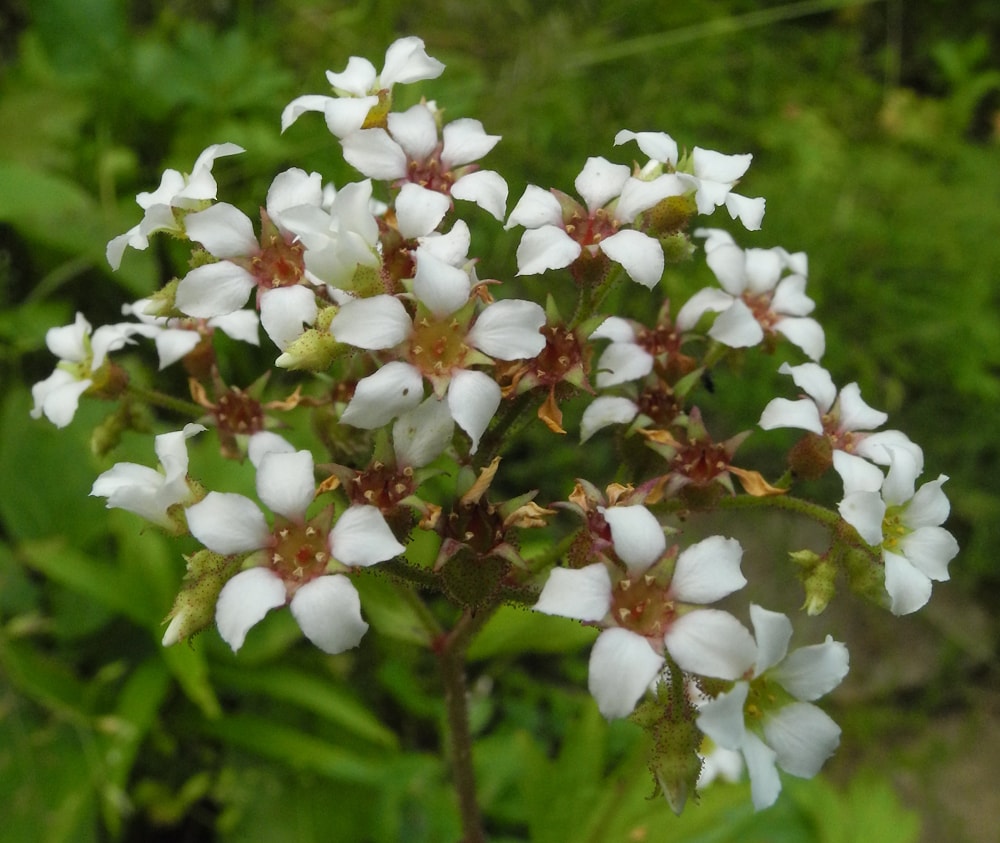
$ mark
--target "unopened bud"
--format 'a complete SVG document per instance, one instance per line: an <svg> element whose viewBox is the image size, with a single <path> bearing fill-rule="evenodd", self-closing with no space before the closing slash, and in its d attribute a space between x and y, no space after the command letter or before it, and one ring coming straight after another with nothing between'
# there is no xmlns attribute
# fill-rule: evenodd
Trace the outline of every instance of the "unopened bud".
<svg viewBox="0 0 1000 843"><path fill-rule="evenodd" d="M827 472L832 465L832 445L826 437L812 433L808 433L793 446L788 456L788 463L791 470L796 477L808 480L817 479Z"/></svg>
<svg viewBox="0 0 1000 843"><path fill-rule="evenodd" d="M161 641L165 647L191 637L206 628L213 622L217 600L222 587L237 571L238 561L207 550L201 550L187 559L188 566L186 576L172 608L166 619L170 622Z"/></svg>

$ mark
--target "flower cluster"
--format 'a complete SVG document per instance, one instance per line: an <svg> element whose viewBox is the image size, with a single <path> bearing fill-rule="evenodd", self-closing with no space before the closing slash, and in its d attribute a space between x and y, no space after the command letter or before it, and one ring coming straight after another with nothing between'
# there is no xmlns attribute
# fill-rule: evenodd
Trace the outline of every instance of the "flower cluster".
<svg viewBox="0 0 1000 843"><path fill-rule="evenodd" d="M376 565L415 601L440 601L430 619L453 613L456 628L511 602L598 628L589 663L589 689L606 718L627 718L656 734L650 767L674 808L712 773L701 770L704 742L745 761L757 809L778 798L780 775L813 776L838 744L840 728L814 703L837 686L849 669L846 647L832 640L788 652L793 628L787 615L738 601L746 580L741 543L725 534L692 539L702 514L779 506L828 529L829 547L796 551L809 613L822 613L840 581L899 615L922 607L959 548L943 525L949 510L941 476L917 487L924 452L861 399L857 383L838 390L821 363L827 341L807 292L808 260L782 248L742 248L722 224L761 229L765 201L736 192L752 156L682 148L665 133L621 130L613 145L635 144L647 160L629 165L595 155L584 162L570 193L529 184L508 214L508 184L498 172L478 165L501 141L471 117L448 121L430 100L395 111L393 86L437 78L445 68L412 36L390 45L381 71L357 56L327 77L334 95L301 95L280 116L283 131L318 111L359 178L338 186L295 166L275 176L255 221L219 196L213 169L243 151L231 142L207 147L188 175L168 169L157 191L137 195L142 221L107 245L108 262L117 270L161 232L189 243L191 261L152 295L122 308L126 321L93 329L83 315L45 337L59 364L33 391L33 415L66 427L83 398L149 404L174 428L154 439L158 468L120 462L97 477L91 493L201 547L191 555L163 640L182 641L213 625L235 652L270 611L287 605L306 638L327 654L357 647L368 629L355 583ZM749 353L768 355L804 394L775 397L743 418L719 417L710 396L733 358ZM770 479L740 463L738 450L748 437L779 428L804 431L787 455L788 472ZM256 500L199 474L195 454L212 443L253 473ZM165 396L132 376L147 342L155 345L159 368L183 363L191 395ZM488 278L471 244L483 233L516 241L516 278ZM251 382L232 382L222 335L260 349L267 361ZM527 467L547 474L533 487L496 501L503 463L535 452ZM615 481L600 491L587 453L613 440L620 453ZM701 259L717 282L680 301L676 278ZM832 469L843 479L841 501L813 501L811 483ZM565 500L535 502L560 465L574 466ZM129 414L118 414L115 436L129 428ZM644 322L627 303L641 299Z"/></svg>

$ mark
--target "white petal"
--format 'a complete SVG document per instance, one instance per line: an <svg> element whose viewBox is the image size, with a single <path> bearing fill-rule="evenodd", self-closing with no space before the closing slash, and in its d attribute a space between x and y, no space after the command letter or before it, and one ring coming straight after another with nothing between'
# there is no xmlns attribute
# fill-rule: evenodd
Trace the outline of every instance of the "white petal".
<svg viewBox="0 0 1000 843"><path fill-rule="evenodd" d="M383 87L390 87L397 83L404 84L437 78L445 70L445 65L427 54L423 40L415 36L408 36L396 40L386 51L384 66L379 78Z"/></svg>
<svg viewBox="0 0 1000 843"><path fill-rule="evenodd" d="M175 302L178 309L189 315L200 318L208 318L233 312L242 308L257 283L249 272L233 263L224 260L193 269L178 283Z"/></svg>
<svg viewBox="0 0 1000 843"><path fill-rule="evenodd" d="M387 560L404 552L405 547L397 541L394 535L377 507L365 505L356 505L348 508L338 519L331 532L329 540L331 555L343 564L352 567L366 567Z"/></svg>
<svg viewBox="0 0 1000 843"><path fill-rule="evenodd" d="M774 249L748 248L744 254L745 263L744 268L746 283L746 291L752 295L758 295L775 291L781 273L783 264L782 257L779 251Z"/></svg>
<svg viewBox="0 0 1000 843"><path fill-rule="evenodd" d="M476 161L488 154L500 140L500 135L487 135L480 120L469 118L460 118L445 126L442 131L443 146L441 158L442 162L450 169Z"/></svg>
<svg viewBox="0 0 1000 843"><path fill-rule="evenodd" d="M675 319L675 326L682 331L692 330L706 312L721 312L731 307L734 301L733 297L724 291L714 288L704 288L696 293L682 306Z"/></svg>
<svg viewBox="0 0 1000 843"><path fill-rule="evenodd" d="M810 703L796 702L785 706L764 721L764 734L767 742L775 752L778 765L788 773L803 778L810 778L814 776L839 745L841 728L824 712Z"/></svg>
<svg viewBox="0 0 1000 843"><path fill-rule="evenodd" d="M706 253L706 262L715 275L723 289L732 296L740 296L746 291L748 278L746 274L747 260L747 254L735 244L722 243Z"/></svg>
<svg viewBox="0 0 1000 843"><path fill-rule="evenodd" d="M840 429L846 431L867 431L879 427L887 421L888 415L884 412L875 410L864 402L860 394L860 388L857 383L849 383L840 392L838 402Z"/></svg>
<svg viewBox="0 0 1000 843"><path fill-rule="evenodd" d="M699 729L719 746L730 750L739 749L743 744L746 734L744 715L744 708L749 692L748 682L741 681L736 683L730 691L723 693L699 706L699 712L696 723Z"/></svg>
<svg viewBox="0 0 1000 843"><path fill-rule="evenodd" d="M399 231L405 239L412 239L426 235L436 229L451 206L451 201L446 194L428 189L415 183L406 183L401 189L395 202Z"/></svg>
<svg viewBox="0 0 1000 843"><path fill-rule="evenodd" d="M477 170L461 176L452 186L450 192L454 198L473 202L498 220L502 220L505 213L508 193L508 187L506 182L497 172L490 170Z"/></svg>
<svg viewBox="0 0 1000 843"><path fill-rule="evenodd" d="M958 553L959 547L954 537L945 529L935 526L928 526L919 528L902 539L899 546L903 554L914 566L932 580L945 581L949 579L948 564Z"/></svg>
<svg viewBox="0 0 1000 843"><path fill-rule="evenodd" d="M327 104L331 101L331 97L320 95L303 95L292 100L283 110L281 116L281 132L285 131L303 114L307 112L324 112Z"/></svg>
<svg viewBox="0 0 1000 843"><path fill-rule="evenodd" d="M611 163L602 157L592 157L587 160L583 169L574 182L577 192L585 201L589 211L593 212L602 207L620 194L630 175L629 166Z"/></svg>
<svg viewBox="0 0 1000 843"><path fill-rule="evenodd" d="M769 674L784 688L801 701L813 701L825 695L839 685L849 671L849 654L845 645L827 636L825 643L796 649L779 665Z"/></svg>
<svg viewBox="0 0 1000 843"><path fill-rule="evenodd" d="M297 590L290 603L290 609L304 635L317 647L328 654L335 655L357 646L368 629L368 624L362 619L359 594L346 576L340 575L319 576Z"/></svg>
<svg viewBox="0 0 1000 843"><path fill-rule="evenodd" d="M623 397L603 396L594 400L586 409L581 420L580 431L581 444L589 439L599 430L609 425L630 423L638 413L638 406L630 400Z"/></svg>
<svg viewBox="0 0 1000 843"><path fill-rule="evenodd" d="M468 262L468 253L471 243L471 233L466 223L462 220L456 220L449 232L442 233L434 232L419 239L420 248L424 251L430 253L451 266L462 267Z"/></svg>
<svg viewBox="0 0 1000 843"><path fill-rule="evenodd" d="M166 513L167 506L178 501L166 500L162 496L165 484L163 475L151 468L133 463L117 463L110 469L102 473L93 484L89 495L107 498L106 508L120 508L138 515L152 522L169 528L172 523Z"/></svg>
<svg viewBox="0 0 1000 843"><path fill-rule="evenodd" d="M281 216L288 209L302 205L320 207L322 200L322 176L317 172L308 173L303 169L293 167L278 174L272 182L267 194L265 207L270 218L276 222L280 222Z"/></svg>
<svg viewBox="0 0 1000 843"><path fill-rule="evenodd" d="M403 148L383 128L361 129L346 136L341 141L344 159L367 177L378 180L391 181L405 177L407 169L407 158Z"/></svg>
<svg viewBox="0 0 1000 843"><path fill-rule="evenodd" d="M907 505L903 519L905 524L911 528L940 525L947 519L950 512L950 505L948 499L942 489L943 483L947 481L948 477L941 474L936 480L923 484Z"/></svg>
<svg viewBox="0 0 1000 843"><path fill-rule="evenodd" d="M331 134L343 140L360 131L372 108L378 105L378 97L373 95L364 97L335 99L331 98L327 99L323 108L326 125Z"/></svg>
<svg viewBox="0 0 1000 843"><path fill-rule="evenodd" d="M361 380L357 385L354 395L340 418L343 423L364 429L375 429L389 422L401 413L414 407L423 400L423 380L419 371L411 365L398 361L391 361L383 366L375 373Z"/></svg>
<svg viewBox="0 0 1000 843"><path fill-rule="evenodd" d="M539 228L545 225L561 226L562 220L562 208L557 198L551 192L530 184L526 188L524 193L512 211L505 226L506 230L519 225L529 229Z"/></svg>
<svg viewBox="0 0 1000 843"><path fill-rule="evenodd" d="M31 412L32 418L38 418L43 414L58 428L63 428L71 422L78 407L80 398L92 384L91 379L78 380L65 370L57 369L48 378L32 386L34 406Z"/></svg>
<svg viewBox="0 0 1000 843"><path fill-rule="evenodd" d="M752 347L757 345L764 339L764 333L749 307L740 299L736 299L729 308L719 315L709 331L709 336L732 348Z"/></svg>
<svg viewBox="0 0 1000 843"><path fill-rule="evenodd" d="M784 363L779 369L779 373L791 375L796 385L814 399L822 414L830 411L837 396L837 391L829 372L816 363L807 363L795 366Z"/></svg>
<svg viewBox="0 0 1000 843"><path fill-rule="evenodd" d="M615 218L622 223L632 223L639 214L653 207L667 197L684 195L687 186L674 174L663 174L650 181L631 177L626 182L615 208Z"/></svg>
<svg viewBox="0 0 1000 843"><path fill-rule="evenodd" d="M819 411L814 401L808 398L792 401L782 398L775 398L770 401L762 413L758 424L762 429L769 430L779 428L792 428L803 429L819 435L823 435L823 426Z"/></svg>
<svg viewBox="0 0 1000 843"><path fill-rule="evenodd" d="M855 528L863 540L873 546L880 546L883 540L883 521L886 509L885 504L880 495L874 492L856 491L847 494L838 506L838 510L846 522Z"/></svg>
<svg viewBox="0 0 1000 843"><path fill-rule="evenodd" d="M776 313L788 316L804 317L810 314L815 308L815 304L805 293L806 279L800 275L789 275L778 282L771 300L771 310ZM778 256L779 264L783 262L780 256Z"/></svg>
<svg viewBox="0 0 1000 843"><path fill-rule="evenodd" d="M371 350L389 349L404 341L412 331L412 321L403 304L392 295L378 295L367 298L353 299L342 305L330 323L330 331L339 342Z"/></svg>
<svg viewBox="0 0 1000 843"><path fill-rule="evenodd" d="M259 295L260 319L261 323L269 337L280 350L285 351L290 344L301 336L306 326L314 323L318 314L315 293L303 284L266 290Z"/></svg>
<svg viewBox="0 0 1000 843"><path fill-rule="evenodd" d="M601 621L610 610L612 586L609 573L605 564L598 562L579 569L553 568L533 608L540 612L585 621Z"/></svg>
<svg viewBox="0 0 1000 843"><path fill-rule="evenodd" d="M479 371L459 370L453 375L448 389L447 400L450 412L455 421L469 436L472 442L470 451L473 455L477 450L480 438L492 419L500 403L502 390L489 375Z"/></svg>
<svg viewBox="0 0 1000 843"><path fill-rule="evenodd" d="M338 94L362 97L374 89L377 81L377 73L373 64L367 58L351 56L344 71L337 73L328 70L325 74L330 85Z"/></svg>
<svg viewBox="0 0 1000 843"><path fill-rule="evenodd" d="M631 573L642 573L661 557L666 549L666 540L662 526L653 514L645 507L641 505L607 507L602 513L610 528L615 552L626 565Z"/></svg>
<svg viewBox="0 0 1000 843"><path fill-rule="evenodd" d="M261 501L272 511L296 522L302 522L307 509L315 495L316 485L313 470L313 457L311 452L303 450L291 453L269 452L263 456L257 469L256 488Z"/></svg>
<svg viewBox="0 0 1000 843"><path fill-rule="evenodd" d="M744 756L751 782L751 796L755 810L761 810L770 806L776 801L781 790L781 783L776 764L776 753L753 733L748 732L741 748Z"/></svg>
<svg viewBox="0 0 1000 843"><path fill-rule="evenodd" d="M767 610L755 604L750 605L750 615L758 651L753 675L758 676L780 662L785 658L793 629L790 621L784 614Z"/></svg>
<svg viewBox="0 0 1000 843"><path fill-rule="evenodd" d="M609 720L628 716L664 664L664 658L655 652L645 638L622 628L611 628L602 632L595 643L590 656L588 685L602 715Z"/></svg>
<svg viewBox="0 0 1000 843"><path fill-rule="evenodd" d="M698 178L731 184L743 176L749 167L752 160L752 154L725 154L696 147L692 150L692 158L694 173Z"/></svg>
<svg viewBox="0 0 1000 843"><path fill-rule="evenodd" d="M816 320L809 318L787 317L776 321L775 330L784 336L814 361L821 359L825 352L825 334L822 327Z"/></svg>
<svg viewBox="0 0 1000 843"><path fill-rule="evenodd" d="M393 139L405 151L407 158L417 161L423 161L432 155L438 144L438 129L434 114L426 104L419 103L402 112L391 112L387 118L388 130Z"/></svg>
<svg viewBox="0 0 1000 843"><path fill-rule="evenodd" d="M215 619L220 635L235 653L242 647L249 629L258 623L270 610L284 605L286 598L285 584L278 575L270 569L258 567L240 572L224 585L216 602Z"/></svg>
<svg viewBox="0 0 1000 843"><path fill-rule="evenodd" d="M249 458L255 468L259 468L263 457L268 453L274 452L291 454L297 450L292 444L279 435L270 431L260 431L250 436L247 448Z"/></svg>
<svg viewBox="0 0 1000 843"><path fill-rule="evenodd" d="M884 550L885 588L891 599L890 611L897 616L909 614L923 607L929 600L932 590L932 582L928 576L918 569L902 556Z"/></svg>
<svg viewBox="0 0 1000 843"><path fill-rule="evenodd" d="M644 377L652 371L654 359L646 350L636 344L612 342L603 352L596 367L596 383L599 388L603 389Z"/></svg>
<svg viewBox="0 0 1000 843"><path fill-rule="evenodd" d="M616 135L614 141L615 146L625 143L630 140L635 140L642 151L651 159L664 163L676 164L678 160L678 145L670 135L662 132L636 132L628 130L621 130Z"/></svg>
<svg viewBox="0 0 1000 843"><path fill-rule="evenodd" d="M209 549L224 555L243 553L263 548L269 539L269 530L264 515L254 502L241 494L213 492L208 493L204 499L186 509L187 524L192 534Z"/></svg>
<svg viewBox="0 0 1000 843"><path fill-rule="evenodd" d="M84 338L90 335L92 331L91 325L82 314L77 312L74 323L69 325L50 328L46 332L45 338L48 349L59 359L75 362L82 362L86 355Z"/></svg>
<svg viewBox="0 0 1000 843"><path fill-rule="evenodd" d="M471 283L468 273L464 270L446 263L432 253L419 247L416 251L416 270L413 282L413 290L421 302L436 316L440 318L450 315L467 303L471 290Z"/></svg>
<svg viewBox="0 0 1000 843"><path fill-rule="evenodd" d="M441 454L451 441L454 431L454 422L446 402L440 400L432 395L415 408L400 415L393 426L392 432L394 449L397 463L400 467L408 467L418 468L428 464Z"/></svg>
<svg viewBox="0 0 1000 843"><path fill-rule="evenodd" d="M636 331L628 320L620 317L612 316L605 319L590 335L590 339L607 339L621 343L634 343L636 339Z"/></svg>
<svg viewBox="0 0 1000 843"><path fill-rule="evenodd" d="M662 248L657 240L641 232L630 229L624 229L600 242L599 247L608 257L622 265L631 279L649 289L654 288L662 276L664 267L664 259Z"/></svg>
<svg viewBox="0 0 1000 843"><path fill-rule="evenodd" d="M895 430L883 430L860 437L855 440L855 453L880 465L889 465L891 461L890 452L897 449L907 451L916 466L918 474L922 472L924 460L922 449L901 431Z"/></svg>
<svg viewBox="0 0 1000 843"><path fill-rule="evenodd" d="M199 243L211 254L218 258L230 258L248 256L258 253L261 247L254 233L253 226L249 218L235 207L226 203L218 203L202 211L189 214L184 218L184 226L189 238Z"/></svg>
<svg viewBox="0 0 1000 843"><path fill-rule="evenodd" d="M751 198L730 192L726 197L725 203L732 219L739 219L746 229L750 231L760 230L765 210L765 199L761 197Z"/></svg>
<svg viewBox="0 0 1000 843"><path fill-rule="evenodd" d="M156 335L155 341L159 362L159 369L161 370L180 360L193 350L201 340L201 336L197 331L182 329L164 329Z"/></svg>
<svg viewBox="0 0 1000 843"><path fill-rule="evenodd" d="M734 680L741 677L752 667L757 655L757 649L752 635L736 618L724 611L713 609L698 609L680 617L671 624L664 638L666 648L682 670L709 677Z"/></svg>
<svg viewBox="0 0 1000 843"><path fill-rule="evenodd" d="M711 536L689 547L680 553L671 582L670 590L675 599L685 603L702 604L712 603L742 588L747 582L740 569L743 550L737 539Z"/></svg>
<svg viewBox="0 0 1000 843"><path fill-rule="evenodd" d="M537 303L518 299L499 300L487 306L478 316L467 338L468 342L490 357L502 360L528 359L537 356L545 347L545 337L539 332L546 320L545 312Z"/></svg>
<svg viewBox="0 0 1000 843"><path fill-rule="evenodd" d="M573 263L581 255L582 248L579 243L571 238L561 227L554 225L545 225L535 229L526 230L522 236L516 255L519 275L539 274L547 270L563 268Z"/></svg>

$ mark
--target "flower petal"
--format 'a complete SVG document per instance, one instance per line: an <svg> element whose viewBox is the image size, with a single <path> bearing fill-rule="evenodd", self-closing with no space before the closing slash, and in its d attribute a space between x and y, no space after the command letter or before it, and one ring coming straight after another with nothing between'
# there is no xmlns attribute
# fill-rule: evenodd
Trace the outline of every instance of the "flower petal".
<svg viewBox="0 0 1000 843"><path fill-rule="evenodd" d="M556 567L552 569L533 609L540 612L585 621L601 621L610 610L612 587L609 573L605 564L599 562L577 569Z"/></svg>
<svg viewBox="0 0 1000 843"><path fill-rule="evenodd" d="M419 468L425 466L441 454L451 441L454 431L454 422L447 404L432 395L415 408L400 415L393 426L392 435L397 464L401 467Z"/></svg>
<svg viewBox="0 0 1000 843"><path fill-rule="evenodd" d="M775 398L770 401L762 413L758 424L762 429L769 430L779 428L794 428L806 430L819 435L823 435L823 426L819 411L814 401L809 398L800 399L793 401L783 398Z"/></svg>
<svg viewBox="0 0 1000 843"><path fill-rule="evenodd" d="M402 147L382 127L353 131L341 140L343 158L350 164L367 177L377 180L391 181L405 177L407 169L407 157Z"/></svg>
<svg viewBox="0 0 1000 843"><path fill-rule="evenodd" d="M929 600L932 590L932 582L929 577L909 562L905 557L888 551L884 551L885 586L891 600L890 607L891 612L898 616L909 614L923 607Z"/></svg>
<svg viewBox="0 0 1000 843"><path fill-rule="evenodd" d="M365 298L353 299L344 303L330 322L329 330L339 342L370 350L389 349L404 341L412 332L413 324L403 304L396 297L384 294Z"/></svg>
<svg viewBox="0 0 1000 843"><path fill-rule="evenodd" d="M638 405L625 397L602 396L594 400L584 411L580 426L580 438L581 444L589 439L599 430L612 424L621 424L630 423L638 413Z"/></svg>
<svg viewBox="0 0 1000 843"><path fill-rule="evenodd" d="M260 245L255 236L251 220L235 207L227 203L217 203L204 210L188 214L184 219L184 226L189 238L201 244L209 253L218 258L233 258L253 255L260 251Z"/></svg>
<svg viewBox="0 0 1000 843"><path fill-rule="evenodd" d="M770 806L776 801L781 790L781 783L776 764L776 753L755 734L748 732L741 748L743 753L751 783L751 796L755 810L761 810Z"/></svg>
<svg viewBox="0 0 1000 843"><path fill-rule="evenodd" d="M220 635L235 653L242 647L249 629L258 623L272 609L282 606L286 601L286 591L284 583L275 572L267 568L257 567L240 572L224 585L216 602L215 619Z"/></svg>
<svg viewBox="0 0 1000 843"><path fill-rule="evenodd" d="M516 253L518 270L518 275L530 275L543 273L547 270L567 267L578 258L582 250L581 245L570 237L561 226L551 225L544 225L538 228L526 230L523 234Z"/></svg>
<svg viewBox="0 0 1000 843"><path fill-rule="evenodd" d="M272 341L282 351L303 334L305 326L314 324L318 313L315 293L304 285L271 288L262 293L259 298L261 324Z"/></svg>
<svg viewBox="0 0 1000 843"><path fill-rule="evenodd" d="M478 170L466 174L457 179L451 188L451 197L473 202L481 208L489 213L498 221L502 220L505 213L508 194L508 187L506 182L497 172L490 170Z"/></svg>
<svg viewBox="0 0 1000 843"><path fill-rule="evenodd" d="M192 534L209 549L224 555L243 553L263 548L269 537L269 529L263 513L254 502L240 494L213 492L208 493L204 499L186 509L187 524Z"/></svg>
<svg viewBox="0 0 1000 843"><path fill-rule="evenodd" d="M599 247L609 258L622 265L631 279L649 289L655 287L662 277L664 268L664 255L659 241L641 232L630 229L623 229L601 241Z"/></svg>
<svg viewBox="0 0 1000 843"><path fill-rule="evenodd" d="M415 183L406 183L401 189L395 201L395 206L400 234L408 240L424 236L435 230L451 206L451 201L446 194L426 188Z"/></svg>
<svg viewBox="0 0 1000 843"><path fill-rule="evenodd" d="M387 560L404 552L406 548L397 541L394 535L377 507L366 505L356 505L350 507L340 516L331 532L329 540L331 555L340 562L350 567L366 567Z"/></svg>
<svg viewBox="0 0 1000 843"><path fill-rule="evenodd" d="M735 682L732 689L717 696L699 705L698 710L697 725L700 730L719 746L730 750L739 749L743 744L746 734L744 714L744 708L749 692L749 686L746 681Z"/></svg>
<svg viewBox="0 0 1000 843"><path fill-rule="evenodd" d="M831 636L827 636L826 641L822 644L798 648L786 657L770 674L777 682L800 701L813 701L825 695L839 685L849 671L849 654L846 646L842 643L833 640Z"/></svg>
<svg viewBox="0 0 1000 843"><path fill-rule="evenodd" d="M666 540L663 528L657 519L645 506L639 505L609 507L603 510L603 515L611 530L613 544L615 552L633 574L644 572L661 557L666 549Z"/></svg>
<svg viewBox="0 0 1000 843"><path fill-rule="evenodd" d="M664 664L664 658L655 652L646 639L628 630L616 627L603 631L595 643L590 656L588 685L602 715L609 720L628 716Z"/></svg>
<svg viewBox="0 0 1000 843"><path fill-rule="evenodd" d="M450 412L455 421L469 436L472 441L469 453L474 454L478 448L480 438L492 419L501 401L501 389L489 375L479 371L459 370L453 375L448 389L447 400Z"/></svg>
<svg viewBox="0 0 1000 843"><path fill-rule="evenodd" d="M423 400L423 380L419 371L409 364L398 361L391 361L358 383L353 397L341 417L343 423L364 429L375 429L391 421L401 413L414 407Z"/></svg>
<svg viewBox="0 0 1000 843"><path fill-rule="evenodd" d="M712 603L742 588L747 582L740 569L743 551L739 542L735 539L718 536L711 536L694 544L681 552L677 560L670 588L672 594L678 601L695 604Z"/></svg>
<svg viewBox="0 0 1000 843"><path fill-rule="evenodd" d="M751 634L736 618L724 611L713 609L698 609L676 619L670 626L664 638L666 648L682 670L706 676L723 679L738 679L753 665L757 655L757 647Z"/></svg>
<svg viewBox="0 0 1000 843"><path fill-rule="evenodd" d="M602 207L620 194L630 175L630 169L627 165L615 164L601 157L592 157L587 160L583 169L574 182L577 193L585 200L588 211L593 212Z"/></svg>
<svg viewBox="0 0 1000 843"><path fill-rule="evenodd" d="M540 331L546 320L545 312L537 303L518 299L508 299L494 302L486 307L479 315L467 336L468 342L490 357L502 360L532 359L543 351L546 341Z"/></svg>
<svg viewBox="0 0 1000 843"><path fill-rule="evenodd" d="M256 285L255 279L248 271L228 261L225 260L195 268L182 279L177 286L175 302L177 308L188 315L200 318L209 318L233 312L242 308Z"/></svg>
<svg viewBox="0 0 1000 843"><path fill-rule="evenodd" d="M753 675L758 676L783 660L786 656L793 629L790 621L784 614L767 610L756 604L750 604L750 614L758 651Z"/></svg>
<svg viewBox="0 0 1000 843"><path fill-rule="evenodd" d="M340 575L328 575L319 577L300 587L291 600L290 609L304 635L317 647L324 652L333 655L343 652L358 645L370 626L362 619L359 594L346 576Z"/></svg>
<svg viewBox="0 0 1000 843"><path fill-rule="evenodd" d="M809 703L797 702L785 706L764 721L764 735L767 742L775 752L778 765L788 773L803 778L810 778L818 773L823 764L833 753L839 744L841 729L824 711Z"/></svg>
<svg viewBox="0 0 1000 843"><path fill-rule="evenodd" d="M539 228L545 225L560 226L562 222L562 210L559 201L551 192L534 185L528 184L524 193L512 211L504 228L509 229L519 225L529 229Z"/></svg>
<svg viewBox="0 0 1000 843"><path fill-rule="evenodd" d="M901 539L899 546L904 556L919 570L932 580L945 581L949 579L948 564L957 554L959 550L958 543L950 533L941 527L929 526L921 527Z"/></svg>
<svg viewBox="0 0 1000 843"><path fill-rule="evenodd" d="M416 269L413 281L413 290L419 300L439 319L451 314L467 303L471 290L471 283L468 273L463 269L448 264L424 248L417 248L416 253Z"/></svg>
<svg viewBox="0 0 1000 843"><path fill-rule="evenodd" d="M316 487L312 454L304 449L291 453L271 452L264 454L257 469L256 488L259 497L271 511L297 523L304 521L306 511L315 496Z"/></svg>

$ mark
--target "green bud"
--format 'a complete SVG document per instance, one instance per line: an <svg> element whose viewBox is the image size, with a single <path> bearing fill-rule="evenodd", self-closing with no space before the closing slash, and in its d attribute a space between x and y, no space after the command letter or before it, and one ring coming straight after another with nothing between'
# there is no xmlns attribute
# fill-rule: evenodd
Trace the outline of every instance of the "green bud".
<svg viewBox="0 0 1000 843"><path fill-rule="evenodd" d="M349 347L337 341L330 332L310 328L288 346L275 362L277 366L288 369L321 372L328 370L335 360L346 352Z"/></svg>
<svg viewBox="0 0 1000 843"><path fill-rule="evenodd" d="M161 641L165 647L191 637L211 625L214 619L215 608L220 591L225 584L238 571L239 561L207 550L202 550L187 558L187 572L172 609L165 620L170 622Z"/></svg>

